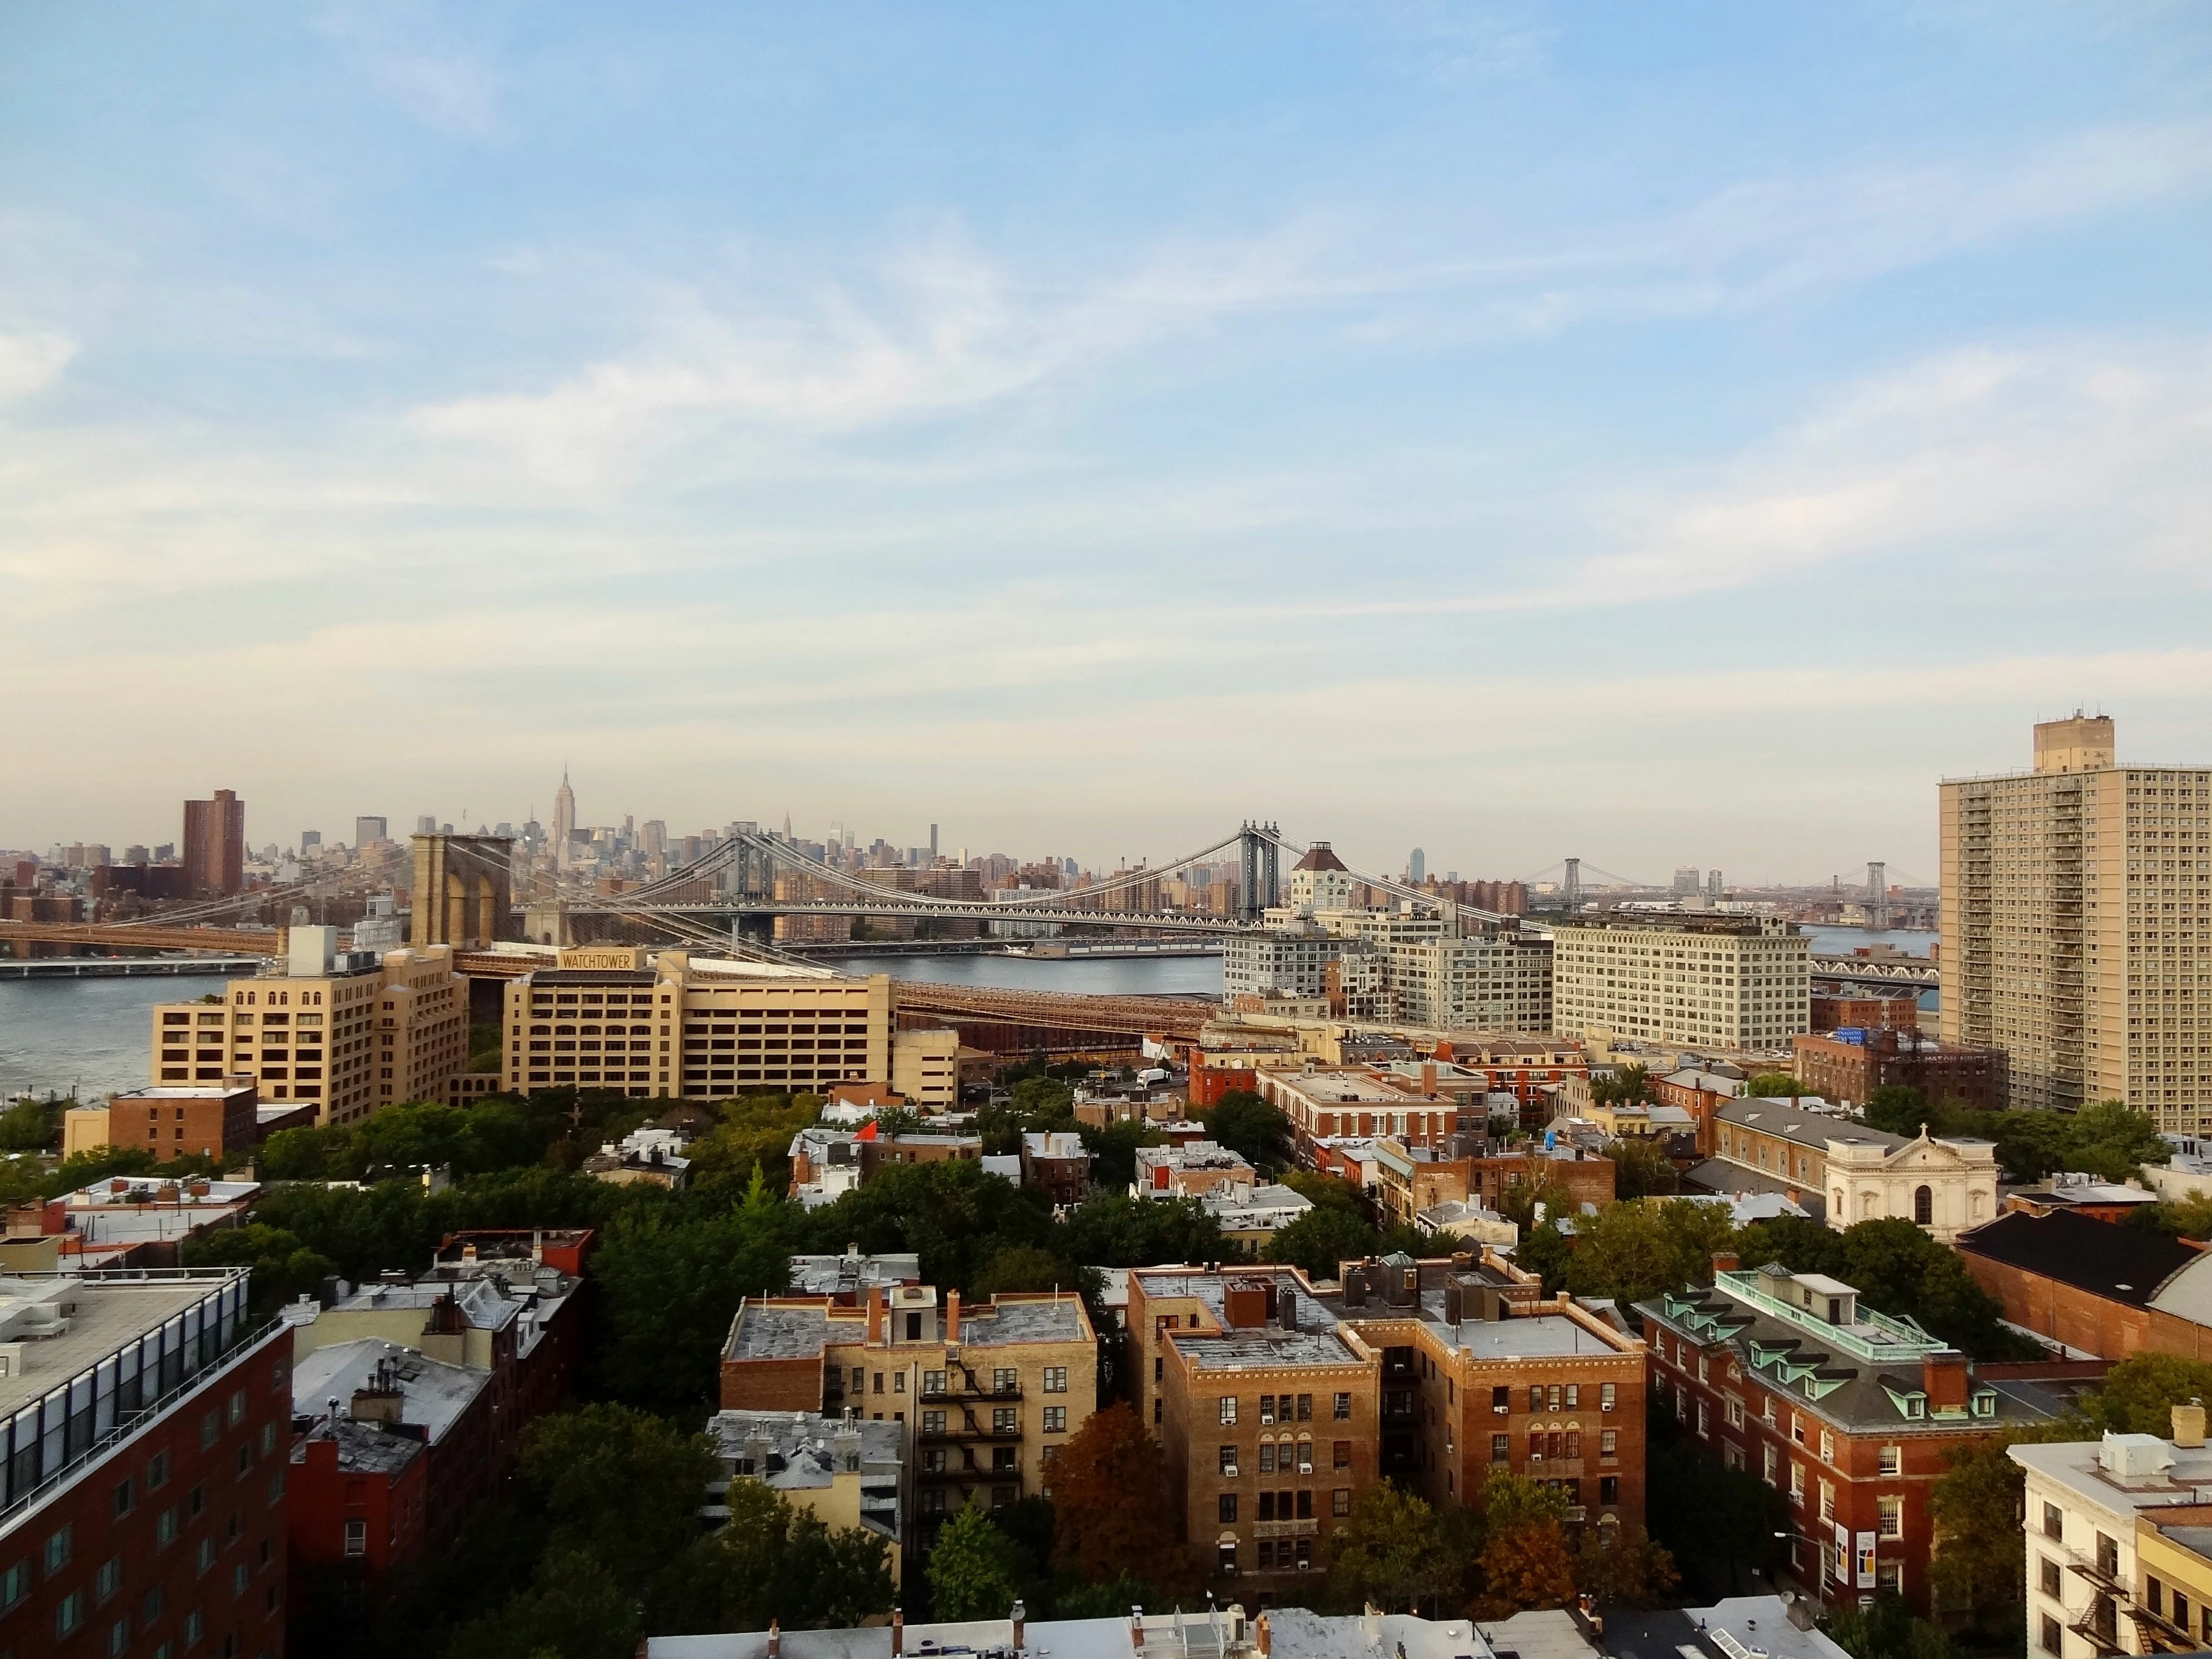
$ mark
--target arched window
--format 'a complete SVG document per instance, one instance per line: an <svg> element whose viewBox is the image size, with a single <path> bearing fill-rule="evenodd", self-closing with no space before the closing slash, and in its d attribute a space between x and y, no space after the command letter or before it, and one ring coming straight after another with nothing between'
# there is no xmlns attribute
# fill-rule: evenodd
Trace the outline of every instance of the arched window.
<svg viewBox="0 0 2212 1659"><path fill-rule="evenodd" d="M1917 1224L1923 1225L1931 1224L1933 1217L1932 1191L1929 1187L1923 1184L1916 1188L1914 1198L1914 1218Z"/></svg>

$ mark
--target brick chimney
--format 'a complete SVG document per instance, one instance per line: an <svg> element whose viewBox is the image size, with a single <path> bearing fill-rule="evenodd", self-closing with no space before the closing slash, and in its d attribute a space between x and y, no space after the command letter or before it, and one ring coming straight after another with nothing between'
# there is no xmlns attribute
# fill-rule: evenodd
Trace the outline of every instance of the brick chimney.
<svg viewBox="0 0 2212 1659"><path fill-rule="evenodd" d="M961 1301L960 1292L956 1289L948 1291L945 1303L944 1342L948 1345L957 1345L960 1340Z"/></svg>
<svg viewBox="0 0 2212 1659"><path fill-rule="evenodd" d="M768 1634L768 1641L766 1651L766 1659L781 1659L781 1638L780 1620L772 1618Z"/></svg>
<svg viewBox="0 0 2212 1659"><path fill-rule="evenodd" d="M2202 1449L2205 1444L2206 1410L2201 1400L2192 1399L2188 1404L2175 1404L2172 1409L2172 1443L2179 1449Z"/></svg>
<svg viewBox="0 0 2212 1659"><path fill-rule="evenodd" d="M1272 1631L1267 1610L1262 1609L1258 1615L1254 1626L1254 1633L1256 1650L1261 1659L1267 1659L1272 1649Z"/></svg>
<svg viewBox="0 0 2212 1659"><path fill-rule="evenodd" d="M1712 1257L1712 1265L1715 1273L1737 1271L1740 1267L1740 1259L1737 1254L1732 1251L1715 1252Z"/></svg>
<svg viewBox="0 0 2212 1659"><path fill-rule="evenodd" d="M1957 1350L1946 1349L1923 1358L1923 1383L1931 1413L1946 1410L1965 1411L1968 1404L1971 1379L1967 1358Z"/></svg>
<svg viewBox="0 0 2212 1659"><path fill-rule="evenodd" d="M1017 1599L1012 1605L1010 1613L1012 1630L1012 1646L1018 1653L1024 1646L1025 1623L1025 1605L1022 1600Z"/></svg>
<svg viewBox="0 0 2212 1659"><path fill-rule="evenodd" d="M903 1616L902 1608L895 1606L891 1612L890 1633L890 1652L894 1659L898 1659L903 1653Z"/></svg>
<svg viewBox="0 0 2212 1659"><path fill-rule="evenodd" d="M866 1341L871 1345L879 1344L883 1340L885 1320L884 1295L884 1287L878 1285L867 1287L866 1298Z"/></svg>

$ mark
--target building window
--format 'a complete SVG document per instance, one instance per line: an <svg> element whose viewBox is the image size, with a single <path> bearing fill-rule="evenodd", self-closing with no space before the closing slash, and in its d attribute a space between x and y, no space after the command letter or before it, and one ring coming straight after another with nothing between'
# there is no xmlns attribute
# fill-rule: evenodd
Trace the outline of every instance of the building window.
<svg viewBox="0 0 2212 1659"><path fill-rule="evenodd" d="M1018 1432L1018 1413L1015 1407L997 1407L993 1409L993 1433L997 1434L1010 1434Z"/></svg>
<svg viewBox="0 0 2212 1659"><path fill-rule="evenodd" d="M2062 1654L2062 1628L2058 1620L2045 1614L2039 1620L2039 1647L2041 1651L2055 1656Z"/></svg>
<svg viewBox="0 0 2212 1659"><path fill-rule="evenodd" d="M1224 1476L1234 1478L1238 1474L1238 1448L1234 1444L1224 1444L1218 1448L1218 1472Z"/></svg>
<svg viewBox="0 0 2212 1659"><path fill-rule="evenodd" d="M1696 1406L1696 1431L1700 1437L1709 1437L1709 1411L1707 1404L1700 1400Z"/></svg>
<svg viewBox="0 0 2212 1659"><path fill-rule="evenodd" d="M1221 1493L1218 1499L1218 1521L1223 1524L1233 1524L1238 1520L1238 1493Z"/></svg>
<svg viewBox="0 0 2212 1659"><path fill-rule="evenodd" d="M1835 1461L1833 1436L1832 1431L1824 1429L1821 1432L1820 1444L1820 1455L1822 1461L1832 1464Z"/></svg>
<svg viewBox="0 0 2212 1659"><path fill-rule="evenodd" d="M1510 1408L1510 1386L1493 1386L1492 1392L1492 1407L1494 1413L1509 1414Z"/></svg>
<svg viewBox="0 0 2212 1659"><path fill-rule="evenodd" d="M1352 1465L1352 1442L1340 1440L1333 1443L1333 1468L1339 1470L1349 1469Z"/></svg>
<svg viewBox="0 0 2212 1659"><path fill-rule="evenodd" d="M1491 1462L1497 1464L1504 1464L1510 1462L1510 1437L1504 1434L1495 1434L1491 1437Z"/></svg>
<svg viewBox="0 0 2212 1659"><path fill-rule="evenodd" d="M1741 1401L1735 1396L1729 1396L1725 1401L1726 1419L1730 1427L1740 1428L1744 1427L1745 1415Z"/></svg>
<svg viewBox="0 0 2212 1659"><path fill-rule="evenodd" d="M1932 1224L1932 1190L1928 1185L1921 1185L1916 1188L1914 1197L1914 1221L1923 1227Z"/></svg>
<svg viewBox="0 0 2212 1659"><path fill-rule="evenodd" d="M1218 1545L1218 1571L1224 1576L1235 1576L1237 1570L1237 1544L1232 1540L1224 1540Z"/></svg>
<svg viewBox="0 0 2212 1659"><path fill-rule="evenodd" d="M1880 1537L1894 1539L1902 1537L1904 1534L1902 1514L1903 1498L1898 1496L1885 1496L1878 1498L1878 1530Z"/></svg>
<svg viewBox="0 0 2212 1659"><path fill-rule="evenodd" d="M1063 1407L1047 1407L1042 1409L1043 1431L1049 1433L1065 1432L1066 1425L1066 1408Z"/></svg>
<svg viewBox="0 0 2212 1659"><path fill-rule="evenodd" d="M2057 1506L2046 1503L2043 1506L2043 1531L2045 1535L2054 1540L2063 1540L2063 1513Z"/></svg>
<svg viewBox="0 0 2212 1659"><path fill-rule="evenodd" d="M50 1576L65 1568L72 1559L73 1548L73 1526L65 1526L47 1538L44 1549L44 1571Z"/></svg>
<svg viewBox="0 0 2212 1659"><path fill-rule="evenodd" d="M1334 1396L1333 1419L1341 1421L1349 1420L1351 1416L1351 1394L1340 1391Z"/></svg>
<svg viewBox="0 0 2212 1659"><path fill-rule="evenodd" d="M1901 1474L1901 1448L1895 1445L1881 1447L1879 1457L1879 1473L1883 1475L1896 1475Z"/></svg>
<svg viewBox="0 0 2212 1659"><path fill-rule="evenodd" d="M1067 1393L1067 1369L1064 1367L1047 1367L1043 1372L1043 1391L1048 1393Z"/></svg>
<svg viewBox="0 0 2212 1659"><path fill-rule="evenodd" d="M1340 1517L1348 1516L1351 1512L1352 1492L1349 1488L1334 1489L1332 1495L1332 1515Z"/></svg>
<svg viewBox="0 0 2212 1659"><path fill-rule="evenodd" d="M55 1632L57 1638L67 1637L81 1626L83 1617L83 1598L81 1591L72 1591L63 1598L56 1608Z"/></svg>
<svg viewBox="0 0 2212 1659"><path fill-rule="evenodd" d="M367 1523L365 1520L349 1520L344 1522L343 1542L343 1553L348 1557L359 1557L366 1554Z"/></svg>
<svg viewBox="0 0 2212 1659"><path fill-rule="evenodd" d="M1763 1447L1763 1479L1771 1486L1778 1486L1778 1451L1775 1446L1769 1444Z"/></svg>
<svg viewBox="0 0 2212 1659"><path fill-rule="evenodd" d="M1832 1485L1825 1480L1820 1483L1818 1511L1822 1522L1832 1522L1834 1519L1834 1496Z"/></svg>
<svg viewBox="0 0 2212 1659"><path fill-rule="evenodd" d="M2057 1562L2046 1557L2039 1559L2039 1583L2042 1593L2054 1599L2063 1599L2063 1583L2061 1569Z"/></svg>
<svg viewBox="0 0 2212 1659"><path fill-rule="evenodd" d="M1602 1413L1610 1413L1616 1408L1617 1398L1617 1384L1607 1382L1600 1386L1600 1408Z"/></svg>
<svg viewBox="0 0 2212 1659"><path fill-rule="evenodd" d="M1234 1396L1225 1396L1218 1400L1218 1423L1224 1426L1234 1426L1237 1421L1237 1399Z"/></svg>

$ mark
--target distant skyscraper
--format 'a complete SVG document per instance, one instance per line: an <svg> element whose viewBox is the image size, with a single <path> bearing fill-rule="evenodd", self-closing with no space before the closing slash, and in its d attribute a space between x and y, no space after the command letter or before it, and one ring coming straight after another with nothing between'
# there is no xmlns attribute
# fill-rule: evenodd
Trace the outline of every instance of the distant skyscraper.
<svg viewBox="0 0 2212 1659"><path fill-rule="evenodd" d="M939 825L933 823L930 825L929 843L930 863L934 864L939 854Z"/></svg>
<svg viewBox="0 0 2212 1659"><path fill-rule="evenodd" d="M1718 901L1723 897L1724 890L1722 870L1713 869L1707 873L1707 896L1712 900Z"/></svg>
<svg viewBox="0 0 2212 1659"><path fill-rule="evenodd" d="M319 849L322 839L319 830L308 830L301 831L299 844L301 852L304 854L312 849Z"/></svg>
<svg viewBox="0 0 2212 1659"><path fill-rule="evenodd" d="M1425 880L1425 853L1423 848L1416 847L1410 853L1407 866L1408 884L1419 885Z"/></svg>
<svg viewBox="0 0 2212 1659"><path fill-rule="evenodd" d="M2113 1098L2152 1115L2161 1130L2194 1134L2212 1127L2212 1057L2197 1040L2212 1016L2212 932L2203 931L2212 903L2212 769L2120 765L2111 719L2076 716L2035 726L2033 773L1946 781L1940 787L1942 1037L2003 1049L2011 1106L2066 1109Z"/></svg>
<svg viewBox="0 0 2212 1659"><path fill-rule="evenodd" d="M356 850L370 844L388 839L387 819L380 816L357 816L355 825L354 845Z"/></svg>
<svg viewBox="0 0 2212 1659"><path fill-rule="evenodd" d="M216 790L212 800L187 800L185 804L182 842L185 884L192 893L228 896L237 894L242 889L245 848L244 805L231 790Z"/></svg>
<svg viewBox="0 0 2212 1659"><path fill-rule="evenodd" d="M434 815L419 815L416 823L416 834L437 834L439 830L439 823Z"/></svg>
<svg viewBox="0 0 2212 1659"><path fill-rule="evenodd" d="M575 824L575 801L564 764L563 778L555 797L553 817L553 848L556 867L567 868L570 855L569 847Z"/></svg>
<svg viewBox="0 0 2212 1659"><path fill-rule="evenodd" d="M1694 866L1677 866L1674 872L1673 892L1678 896L1695 895L1700 889L1701 877L1699 869Z"/></svg>

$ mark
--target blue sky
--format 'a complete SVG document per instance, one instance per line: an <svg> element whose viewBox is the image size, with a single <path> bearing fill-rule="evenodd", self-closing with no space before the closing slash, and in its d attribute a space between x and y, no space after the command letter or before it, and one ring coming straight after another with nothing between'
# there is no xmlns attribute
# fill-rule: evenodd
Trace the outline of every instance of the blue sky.
<svg viewBox="0 0 2212 1659"><path fill-rule="evenodd" d="M168 838L181 796L237 787L256 841L343 832L356 812L519 819L571 763L585 819L770 820L1096 859L1182 852L1252 814L1392 868L1418 842L1433 867L1516 877L1571 854L1635 876L1698 861L1747 878L1817 878L1874 858L1932 880L1936 777L2023 763L2031 720L2093 704L2118 718L2126 755L2211 761L2212 15L2198 5L1468 6L1405 3L1076 8L222 5L112 15L53 3L0 11L0 641L15 673L0 844Z"/></svg>

